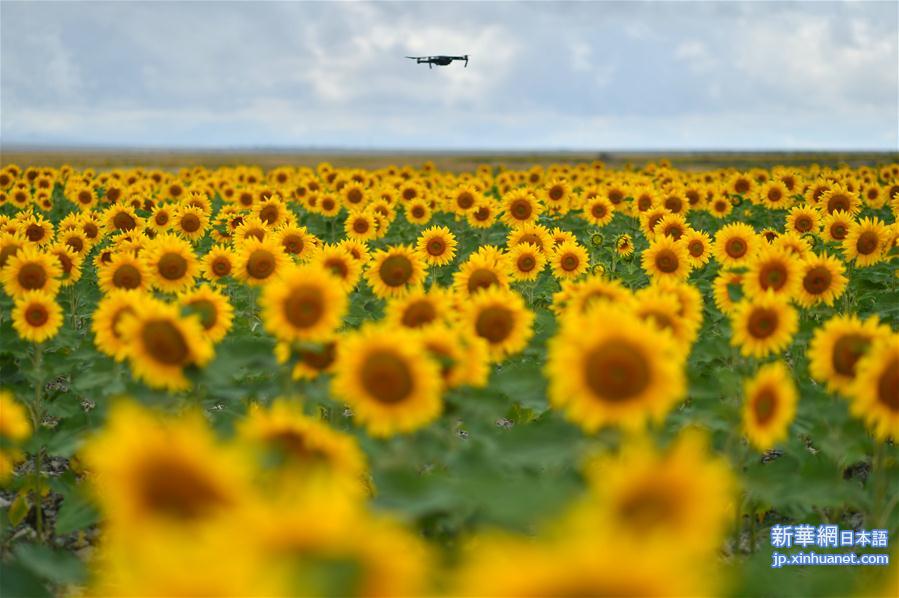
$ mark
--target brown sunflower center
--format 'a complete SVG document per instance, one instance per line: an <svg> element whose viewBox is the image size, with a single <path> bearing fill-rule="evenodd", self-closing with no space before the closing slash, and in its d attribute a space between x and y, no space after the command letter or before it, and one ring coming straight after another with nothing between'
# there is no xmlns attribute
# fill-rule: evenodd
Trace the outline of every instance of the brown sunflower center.
<svg viewBox="0 0 899 598"><path fill-rule="evenodd" d="M575 270L579 267L580 263L580 259L575 255L570 253L563 256L560 261L560 264L563 270L570 272Z"/></svg>
<svg viewBox="0 0 899 598"><path fill-rule="evenodd" d="M564 195L564 188L559 185L555 185L550 188L548 194L549 198L553 201L558 201L562 199Z"/></svg>
<svg viewBox="0 0 899 598"><path fill-rule="evenodd" d="M154 220L157 225L163 226L168 223L169 219L168 213L163 211L157 212L154 216Z"/></svg>
<svg viewBox="0 0 899 598"><path fill-rule="evenodd" d="M803 279L803 287L805 291L812 295L818 295L824 293L831 287L832 277L830 270L824 266L819 265L811 268L807 271Z"/></svg>
<svg viewBox="0 0 899 598"><path fill-rule="evenodd" d="M417 205L412 207L411 213L414 218L419 219L425 217L425 210L421 205Z"/></svg>
<svg viewBox="0 0 899 598"><path fill-rule="evenodd" d="M491 212L489 208L483 206L474 212L474 216L475 220L480 221L485 221L489 219Z"/></svg>
<svg viewBox="0 0 899 598"><path fill-rule="evenodd" d="M514 217L519 220L526 220L532 215L532 208L530 202L524 199L519 199L512 202L511 208L511 212Z"/></svg>
<svg viewBox="0 0 899 598"><path fill-rule="evenodd" d="M515 321L513 312L504 306L494 305L482 309L478 315L475 324L475 328L478 335L492 344L499 344L506 340L512 332L515 326Z"/></svg>
<svg viewBox="0 0 899 598"><path fill-rule="evenodd" d="M360 374L362 387L378 402L389 404L398 403L408 398L414 390L414 382L412 373L408 364L403 358L387 350L380 350L369 355L363 363Z"/></svg>
<svg viewBox="0 0 899 598"><path fill-rule="evenodd" d="M47 282L48 278L46 271L41 265L34 263L26 263L20 269L17 276L18 283L24 290L36 290L44 288Z"/></svg>
<svg viewBox="0 0 899 598"><path fill-rule="evenodd" d="M152 359L165 365L180 366L186 363L190 355L189 347L186 340L177 326L168 320L152 320L145 323L141 332L141 338L146 351Z"/></svg>
<svg viewBox="0 0 899 598"><path fill-rule="evenodd" d="M269 224L273 224L278 220L279 212L278 208L274 205L270 204L264 207L259 213L259 218L263 221Z"/></svg>
<svg viewBox="0 0 899 598"><path fill-rule="evenodd" d="M134 289L139 287L142 281L141 273L136 267L130 264L124 264L117 268L113 275L112 281L114 286L121 289Z"/></svg>
<svg viewBox="0 0 899 598"><path fill-rule="evenodd" d="M364 218L358 218L354 220L352 227L354 232L358 234L363 234L367 233L370 228L369 222Z"/></svg>
<svg viewBox="0 0 899 598"><path fill-rule="evenodd" d="M287 429L282 429L270 433L266 438L267 442L283 454L303 463L311 465L329 463L329 454L321 448L313 445L308 437L301 430Z"/></svg>
<svg viewBox="0 0 899 598"><path fill-rule="evenodd" d="M747 179L741 178L736 181L734 185L734 189L737 193L742 195L749 191L751 184Z"/></svg>
<svg viewBox="0 0 899 598"><path fill-rule="evenodd" d="M764 426L774 417L777 405L777 396L775 391L770 388L763 388L756 396L752 405L755 418L757 424Z"/></svg>
<svg viewBox="0 0 899 598"><path fill-rule="evenodd" d="M458 206L463 210L467 210L473 206L475 201L474 197L471 193L467 192L461 192L457 197L456 201Z"/></svg>
<svg viewBox="0 0 899 598"><path fill-rule="evenodd" d="M136 225L135 220L127 212L121 211L113 217L113 223L116 229L126 231L134 229Z"/></svg>
<svg viewBox="0 0 899 598"><path fill-rule="evenodd" d="M642 196L637 200L638 211L645 211L649 210L652 206L652 198L648 196Z"/></svg>
<svg viewBox="0 0 899 598"><path fill-rule="evenodd" d="M181 220L181 226L184 231L188 233L192 233L198 231L201 225L201 220L194 214L190 213L184 215Z"/></svg>
<svg viewBox="0 0 899 598"><path fill-rule="evenodd" d="M747 326L749 334L756 339L766 339L775 333L778 327L779 321L778 313L772 309L758 307L753 309L750 315Z"/></svg>
<svg viewBox="0 0 899 598"><path fill-rule="evenodd" d="M744 239L738 238L732 238L727 241L725 245L725 251L729 257L736 259L742 258L748 252L748 245Z"/></svg>
<svg viewBox="0 0 899 598"><path fill-rule="evenodd" d="M870 338L864 335L858 334L847 334L837 339L832 350L832 364L835 371L844 377L854 378L856 374L856 365L859 359L865 354L869 347L871 342Z"/></svg>
<svg viewBox="0 0 899 598"><path fill-rule="evenodd" d="M215 326L218 320L218 311L215 304L211 301L207 299L197 299L190 302L189 307L198 315L204 329L209 330Z"/></svg>
<svg viewBox="0 0 899 598"><path fill-rule="evenodd" d="M833 194L828 201L826 209L828 213L832 213L836 211L849 211L851 206L849 198L843 194Z"/></svg>
<svg viewBox="0 0 899 598"><path fill-rule="evenodd" d="M35 303L28 306L25 311L24 318L29 325L33 327L40 327L47 323L49 319L49 313L47 309L44 305Z"/></svg>
<svg viewBox="0 0 899 598"><path fill-rule="evenodd" d="M282 245L286 253L293 255L298 255L303 251L305 243L303 239L300 235L292 234L287 234L282 239Z"/></svg>
<svg viewBox="0 0 899 598"><path fill-rule="evenodd" d="M487 288L499 284L499 280L495 272L487 268L479 268L474 270L469 277L467 288L469 293L473 293L478 290Z"/></svg>
<svg viewBox="0 0 899 598"><path fill-rule="evenodd" d="M781 289L786 283L788 278L788 272L784 264L780 262L767 262L760 267L759 278L760 286L764 289L772 289L776 291Z"/></svg>
<svg viewBox="0 0 899 598"><path fill-rule="evenodd" d="M71 236L66 241L66 245L72 248L75 252L80 254L84 248L84 244L82 238L75 236Z"/></svg>
<svg viewBox="0 0 899 598"><path fill-rule="evenodd" d="M848 233L848 226L842 223L835 223L830 227L831 235L835 240L844 240Z"/></svg>
<svg viewBox="0 0 899 598"><path fill-rule="evenodd" d="M772 203L776 203L780 202L783 198L783 194L781 190L775 187L768 190L767 197L768 201Z"/></svg>
<svg viewBox="0 0 899 598"><path fill-rule="evenodd" d="M692 240L688 245L688 251L692 257L697 258L703 255L704 251L704 245L701 241L697 240Z"/></svg>
<svg viewBox="0 0 899 598"><path fill-rule="evenodd" d="M175 281L179 280L186 275L188 268L188 261L181 255L174 252L167 252L160 257L157 268L160 275L167 280Z"/></svg>
<svg viewBox="0 0 899 598"><path fill-rule="evenodd" d="M275 259L271 252L264 249L256 249L250 255L247 261L246 270L251 277L258 279L265 279L272 275L275 269Z"/></svg>
<svg viewBox="0 0 899 598"><path fill-rule="evenodd" d="M600 203L598 203L593 205L591 209L591 213L594 218L601 219L605 217L607 213L607 209L606 206Z"/></svg>
<svg viewBox="0 0 899 598"><path fill-rule="evenodd" d="M517 267L520 272L524 272L526 273L532 271L536 266L536 260L534 256L528 254L524 254L519 257L517 261Z"/></svg>
<svg viewBox="0 0 899 598"><path fill-rule="evenodd" d="M311 286L302 286L292 290L284 301L283 306L285 316L292 325L298 328L308 328L319 322L325 311L325 297L319 288Z"/></svg>
<svg viewBox="0 0 899 598"><path fill-rule="evenodd" d="M584 366L585 381L588 387L600 400L617 403L632 400L644 392L650 383L650 370L646 356L642 349L628 341L620 339L610 339L595 347L585 355Z"/></svg>
<svg viewBox="0 0 899 598"><path fill-rule="evenodd" d="M387 285L391 287L399 287L404 285L411 279L413 272L413 265L409 258L403 255L391 255L384 260L379 269L379 275L382 281Z"/></svg>
<svg viewBox="0 0 899 598"><path fill-rule="evenodd" d="M856 248L859 254L864 255L869 255L875 252L879 245L879 237L874 231L864 231L859 237L856 243Z"/></svg>
<svg viewBox="0 0 899 598"><path fill-rule="evenodd" d="M667 249L662 249L656 256L655 262L658 269L665 274L669 274L677 271L679 264L678 258L674 251Z"/></svg>
<svg viewBox="0 0 899 598"><path fill-rule="evenodd" d="M437 257L443 255L446 250L446 245L441 238L431 238L427 243L426 248L429 255Z"/></svg>
<svg viewBox="0 0 899 598"><path fill-rule="evenodd" d="M139 495L144 507L154 514L184 520L195 520L207 515L217 508L225 506L230 502L220 489L206 475L200 468L170 456L163 455L146 460L141 466L137 478Z"/></svg>
<svg viewBox="0 0 899 598"><path fill-rule="evenodd" d="M804 215L799 215L794 221L794 227L797 232L804 233L809 232L813 227L813 220L811 217Z"/></svg>
<svg viewBox="0 0 899 598"><path fill-rule="evenodd" d="M327 268L334 274L341 279L346 279L349 274L349 268L344 260L338 256L333 258L330 258L324 261L324 266Z"/></svg>
<svg viewBox="0 0 899 598"><path fill-rule="evenodd" d="M93 196L90 192L85 190L78 193L77 197L79 202L83 204L90 204L93 200Z"/></svg>
<svg viewBox="0 0 899 598"><path fill-rule="evenodd" d="M230 260L225 257L219 257L215 258L212 264L212 270L215 275L220 277L228 275L231 271L232 266Z"/></svg>
<svg viewBox="0 0 899 598"><path fill-rule="evenodd" d="M672 213L676 214L681 212L683 208L683 202L680 197L672 196L666 198L663 204L666 209Z"/></svg>
<svg viewBox="0 0 899 598"><path fill-rule="evenodd" d="M410 328L418 328L426 325L434 321L437 317L437 312L432 302L427 300L421 300L410 303L403 312L402 321L403 325Z"/></svg>
<svg viewBox="0 0 899 598"><path fill-rule="evenodd" d="M881 373L878 379L877 388L877 399L894 413L899 413L899 358L894 358L888 362L885 368Z"/></svg>
<svg viewBox="0 0 899 598"><path fill-rule="evenodd" d="M673 503L670 493L666 489L655 484L647 484L623 499L616 510L620 520L627 522L630 527L640 531L647 531L671 524L672 520L676 515L676 507Z"/></svg>
<svg viewBox="0 0 899 598"><path fill-rule="evenodd" d="M32 242L37 242L44 238L45 233L44 228L37 224L30 224L27 228L25 233L28 239Z"/></svg>
<svg viewBox="0 0 899 598"><path fill-rule="evenodd" d="M332 342L326 344L319 350L302 350L298 351L299 359L305 364L319 371L324 370L330 366L334 361L336 357L336 344Z"/></svg>
<svg viewBox="0 0 899 598"><path fill-rule="evenodd" d="M362 201L363 197L363 191L356 187L353 187L347 191L346 196L347 201L352 204L357 204Z"/></svg>
<svg viewBox="0 0 899 598"><path fill-rule="evenodd" d="M55 254L61 265L64 273L67 275L71 274L74 264L72 261L64 251L60 251Z"/></svg>

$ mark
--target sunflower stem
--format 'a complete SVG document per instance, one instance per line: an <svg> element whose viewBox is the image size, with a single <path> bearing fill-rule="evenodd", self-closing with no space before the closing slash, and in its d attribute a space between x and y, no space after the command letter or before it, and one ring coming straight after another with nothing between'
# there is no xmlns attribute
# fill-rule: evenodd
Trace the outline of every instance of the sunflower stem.
<svg viewBox="0 0 899 598"><path fill-rule="evenodd" d="M881 441L877 441L874 453L872 459L872 465L871 469L874 476L875 489L874 498L871 515L871 522L879 528L886 527L886 509L884 509L884 503L886 496L886 480L887 478L885 468L885 442Z"/></svg>
<svg viewBox="0 0 899 598"><path fill-rule="evenodd" d="M43 383L42 363L43 357L43 343L35 343L33 357L33 377L35 387L32 408L33 431L37 434L44 415L43 399L42 395ZM44 543L43 507L42 502L42 481L43 455L44 449L43 445L39 445L35 457L35 465L34 474L36 482L33 490L36 494L34 501L36 512L36 522L38 541Z"/></svg>

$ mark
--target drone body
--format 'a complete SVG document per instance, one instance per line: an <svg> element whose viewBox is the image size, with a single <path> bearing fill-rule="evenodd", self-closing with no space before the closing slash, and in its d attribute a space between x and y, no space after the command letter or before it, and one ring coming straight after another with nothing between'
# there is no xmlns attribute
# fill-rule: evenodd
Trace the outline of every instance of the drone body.
<svg viewBox="0 0 899 598"><path fill-rule="evenodd" d="M445 66L450 65L455 60L464 61L464 66L467 68L469 56L467 54L462 56L448 56L444 55L416 57L410 56L405 57L416 61L417 64L428 64L430 70L434 66L432 65Z"/></svg>

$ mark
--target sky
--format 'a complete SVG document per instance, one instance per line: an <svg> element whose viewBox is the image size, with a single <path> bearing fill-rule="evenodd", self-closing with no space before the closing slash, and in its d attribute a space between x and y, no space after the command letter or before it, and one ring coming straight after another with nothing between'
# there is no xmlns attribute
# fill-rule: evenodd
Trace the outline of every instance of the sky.
<svg viewBox="0 0 899 598"><path fill-rule="evenodd" d="M742 149L899 150L899 3L895 2L230 2L20 2L0 1L0 139L3 145L91 145L172 148L264 148L634 150ZM459 63L430 70L403 57L407 55L466 54L471 56L468 68Z"/></svg>

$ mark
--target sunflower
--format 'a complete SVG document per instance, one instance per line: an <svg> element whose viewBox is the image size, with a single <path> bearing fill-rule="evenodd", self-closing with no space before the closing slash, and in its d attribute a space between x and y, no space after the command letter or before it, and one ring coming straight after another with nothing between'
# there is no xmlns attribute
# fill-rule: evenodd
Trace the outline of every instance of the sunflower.
<svg viewBox="0 0 899 598"><path fill-rule="evenodd" d="M558 279L571 279L576 278L585 272L589 267L589 256L585 248L574 241L566 241L555 248L550 259L553 275Z"/></svg>
<svg viewBox="0 0 899 598"><path fill-rule="evenodd" d="M815 234L819 231L821 223L821 217L818 210L808 205L797 205L792 208L786 218L786 230L798 233L800 235L809 233Z"/></svg>
<svg viewBox="0 0 899 598"><path fill-rule="evenodd" d="M722 266L729 267L745 265L754 255L760 246L760 240L752 226L742 223L731 223L718 230L715 236L714 247L715 257Z"/></svg>
<svg viewBox="0 0 899 598"><path fill-rule="evenodd" d="M549 399L552 406L565 412L568 418L590 432L606 425L620 425L630 428L640 427L648 420L660 420L681 397L686 387L680 354L671 336L658 330L653 323L642 321L633 313L607 302L596 304L584 314L569 312L563 320L559 332L549 341L546 370L549 381Z"/></svg>
<svg viewBox="0 0 899 598"><path fill-rule="evenodd" d="M522 188L519 189L515 189L504 195L502 200L503 212L501 220L509 226L513 228L525 224L534 224L539 217L542 206L530 190Z"/></svg>
<svg viewBox="0 0 899 598"><path fill-rule="evenodd" d="M316 263L322 266L341 282L342 287L346 293L350 293L357 285L362 271L362 264L354 258L348 249L341 245L323 245L309 263Z"/></svg>
<svg viewBox="0 0 899 598"><path fill-rule="evenodd" d="M871 350L876 341L889 335L890 327L880 323L876 316L872 316L863 322L857 315L837 315L816 329L810 342L808 351L809 365L809 372L813 378L826 384L829 391L848 394L857 376L857 365L860 359Z"/></svg>
<svg viewBox="0 0 899 598"><path fill-rule="evenodd" d="M99 266L97 274L97 281L103 293L108 293L116 289L130 290L134 289L143 291L149 289L151 282L151 275L144 261L128 251L122 251L113 255L110 261Z"/></svg>
<svg viewBox="0 0 899 598"><path fill-rule="evenodd" d="M642 254L641 259L642 267L647 274L654 279L684 279L689 275L691 268L689 256L684 244L668 236L658 236Z"/></svg>
<svg viewBox="0 0 899 598"><path fill-rule="evenodd" d="M546 266L546 256L541 252L537 246L529 243L521 243L513 246L509 252L509 261L512 265L512 276L515 280L522 281L535 281Z"/></svg>
<svg viewBox="0 0 899 598"><path fill-rule="evenodd" d="M134 304L132 312L125 312L116 328L127 347L127 351L134 375L151 387L178 390L189 388L191 384L184 375L184 368L191 366L201 367L210 361L214 354L211 342L204 333L202 325L197 316L180 317L178 305L164 303L149 297L143 297Z"/></svg>
<svg viewBox="0 0 899 598"><path fill-rule="evenodd" d="M421 199L416 199L409 202L405 207L405 216L407 221L420 227L430 221L432 214L431 208L425 200Z"/></svg>
<svg viewBox="0 0 899 598"><path fill-rule="evenodd" d="M607 197L597 196L587 201L584 207L584 218L590 223L598 227L602 227L608 224L612 221L614 214L614 207Z"/></svg>
<svg viewBox="0 0 899 598"><path fill-rule="evenodd" d="M704 304L703 296L699 289L685 281L663 279L652 284L653 288L660 294L673 296L677 299L678 305L677 315L685 320L686 325L692 328L697 333L703 322Z"/></svg>
<svg viewBox="0 0 899 598"><path fill-rule="evenodd" d="M726 197L716 194L710 201L708 207L709 212L715 217L721 219L725 218L730 215L733 210L733 203Z"/></svg>
<svg viewBox="0 0 899 598"><path fill-rule="evenodd" d="M319 244L319 240L304 227L292 224L288 224L278 229L274 235L276 240L281 246L284 252L296 261L302 262L306 261L312 256Z"/></svg>
<svg viewBox="0 0 899 598"><path fill-rule="evenodd" d="M511 268L508 257L497 253L491 254L484 252L483 247L478 252L471 254L453 275L453 288L460 298L471 296L485 289L496 287L508 288L511 274Z"/></svg>
<svg viewBox="0 0 899 598"><path fill-rule="evenodd" d="M186 205L181 205L173 212L170 229L193 242L200 240L205 236L209 222L209 214L200 208Z"/></svg>
<svg viewBox="0 0 899 598"><path fill-rule="evenodd" d="M813 253L809 257L803 260L799 269L799 283L795 296L797 302L804 307L808 308L821 303L832 307L835 300L843 294L848 283L848 279L845 275L845 267L842 261L832 256L825 254L817 255Z"/></svg>
<svg viewBox="0 0 899 598"><path fill-rule="evenodd" d="M456 238L453 234L447 227L439 226L432 226L422 232L417 241L416 246L419 253L429 265L436 265L440 266L445 265L451 262L455 256L457 244Z"/></svg>
<svg viewBox="0 0 899 598"><path fill-rule="evenodd" d="M728 182L727 191L730 194L739 196L744 198L749 197L756 186L756 183L752 177L745 173L735 173Z"/></svg>
<svg viewBox="0 0 899 598"><path fill-rule="evenodd" d="M761 452L774 448L775 444L787 438L789 427L795 416L798 397L796 388L787 366L781 360L764 365L760 368L753 379L744 381L744 402L742 412L742 418L744 433L751 443Z"/></svg>
<svg viewBox="0 0 899 598"><path fill-rule="evenodd" d="M162 234L150 242L141 253L141 258L151 275L153 286L159 290L165 292L176 293L193 285L195 277L199 269L199 263L188 241L172 234Z"/></svg>
<svg viewBox="0 0 899 598"><path fill-rule="evenodd" d="M341 204L336 195L331 193L323 193L318 200L318 210L324 217L331 218L337 216L341 209Z"/></svg>
<svg viewBox="0 0 899 598"><path fill-rule="evenodd" d="M40 214L31 214L21 220L19 224L19 231L30 243L39 247L44 247L53 241L54 233L53 224L44 219Z"/></svg>
<svg viewBox="0 0 899 598"><path fill-rule="evenodd" d="M480 205L483 199L483 195L472 185L459 186L449 195L449 209L458 214L466 214L475 209Z"/></svg>
<svg viewBox="0 0 899 598"><path fill-rule="evenodd" d="M426 425L438 417L442 409L441 392L442 385L438 364L427 355L419 338L413 331L370 325L344 336L334 369L334 375L331 386L334 394L350 406L357 421L364 425L372 436L388 436L412 431Z"/></svg>
<svg viewBox="0 0 899 598"><path fill-rule="evenodd" d="M687 233L690 228L684 216L681 214L670 213L663 216L654 227L653 231L656 237L662 235L677 240L681 239L683 235Z"/></svg>
<svg viewBox="0 0 899 598"><path fill-rule="evenodd" d="M840 211L848 213L851 216L855 216L859 211L861 207L861 201L857 194L840 185L835 185L823 193L820 197L820 202L821 208L826 214L831 215L836 212Z"/></svg>
<svg viewBox="0 0 899 598"><path fill-rule="evenodd" d="M807 235L800 236L797 232L789 231L778 235L770 245L772 248L785 250L795 258L801 260L806 259L812 255L812 244L809 239L815 240L813 236Z"/></svg>
<svg viewBox="0 0 899 598"><path fill-rule="evenodd" d="M487 229L494 225L497 214L497 207L494 201L488 197L484 197L478 201L473 209L466 212L466 220L471 227L481 229Z"/></svg>
<svg viewBox="0 0 899 598"><path fill-rule="evenodd" d="M255 206L253 211L258 218L272 228L278 228L293 221L293 215L278 194L273 196Z"/></svg>
<svg viewBox="0 0 899 598"><path fill-rule="evenodd" d="M61 286L69 286L75 284L80 280L82 273L81 266L84 259L70 247L63 243L55 243L48 248L48 253L57 259L61 268L62 273L62 277L60 282Z"/></svg>
<svg viewBox="0 0 899 598"><path fill-rule="evenodd" d="M168 231L172 227L173 213L173 209L167 205L159 205L152 212L146 223L149 228L159 233Z"/></svg>
<svg viewBox="0 0 899 598"><path fill-rule="evenodd" d="M451 319L453 299L450 291L437 286L432 286L429 290L415 289L403 296L395 298L389 300L386 308L385 321L399 327L414 329L420 329L447 323Z"/></svg>
<svg viewBox="0 0 899 598"><path fill-rule="evenodd" d="M691 228L686 231L679 241L686 251L689 264L692 269L696 269L705 266L711 258L712 252L712 241L708 234L702 231L698 231Z"/></svg>
<svg viewBox="0 0 899 598"><path fill-rule="evenodd" d="M178 304L190 314L196 314L199 318L207 338L214 343L222 340L231 328L234 310L228 299L222 292L211 286L204 284L178 295Z"/></svg>
<svg viewBox="0 0 899 598"><path fill-rule="evenodd" d="M351 211L348 215L344 223L344 230L347 238L365 242L377 238L377 228L376 221L372 213L366 210L360 210L358 211Z"/></svg>
<svg viewBox="0 0 899 598"><path fill-rule="evenodd" d="M365 266L369 263L371 256L367 244L362 242L350 239L344 239L337 244L337 246L350 254L351 258L361 266Z"/></svg>
<svg viewBox="0 0 899 598"><path fill-rule="evenodd" d="M332 371L337 353L337 339L330 339L321 343L303 343L296 345L284 342L277 342L275 348L275 356L279 364L285 364L290 362L294 365L290 376L296 380L313 380L323 373Z"/></svg>
<svg viewBox="0 0 899 598"><path fill-rule="evenodd" d="M17 447L31 436L32 428L26 409L23 405L15 401L13 394L6 390L0 390L0 439L4 443L0 451L0 485L4 484L12 475L15 463L25 456Z"/></svg>
<svg viewBox="0 0 899 598"><path fill-rule="evenodd" d="M768 292L791 299L796 293L801 282L800 275L801 262L785 250L770 247L763 249L748 262L748 270L743 281L743 287L746 293L752 296Z"/></svg>
<svg viewBox="0 0 899 598"><path fill-rule="evenodd" d="M857 375L847 391L851 399L851 412L858 417L862 418L873 431L876 437L884 441L890 438L899 438L899 335L893 333L879 338L871 348L856 364Z"/></svg>
<svg viewBox="0 0 899 598"><path fill-rule="evenodd" d="M495 286L491 286L471 296L461 308L462 312L460 316L463 330L484 339L488 344L492 361L497 362L524 349L533 335L532 327L534 315L527 307L521 295L512 290Z"/></svg>
<svg viewBox="0 0 899 598"><path fill-rule="evenodd" d="M127 232L136 229L141 229L143 222L132 208L121 205L117 205L110 208L104 212L102 216L105 228L108 232Z"/></svg>
<svg viewBox="0 0 899 598"><path fill-rule="evenodd" d="M854 260L856 266L863 267L875 264L883 260L889 239L888 229L879 218L865 218L857 223L850 224L848 234L842 242L843 252L847 260Z"/></svg>
<svg viewBox="0 0 899 598"><path fill-rule="evenodd" d="M55 336L63 323L62 310L55 300L52 294L45 291L33 290L18 295L15 299L12 315L13 326L20 338L35 343L41 343Z"/></svg>
<svg viewBox="0 0 899 598"><path fill-rule="evenodd" d="M347 306L346 294L341 287L341 283L321 265L290 266L276 279L266 285L263 289L261 301L263 319L266 330L280 340L288 342L305 341L320 341L328 339L340 324Z"/></svg>
<svg viewBox="0 0 899 598"><path fill-rule="evenodd" d="M97 349L119 362L123 361L128 355L128 344L118 331L118 325L126 314L133 313L135 305L145 296L140 291L112 290L99 301L91 319L91 327L94 334L94 343Z"/></svg>
<svg viewBox="0 0 899 598"><path fill-rule="evenodd" d="M33 246L25 246L23 243L17 251L7 253L7 262L0 274L6 293L12 297L17 298L31 291L40 291L53 296L57 293L61 283L62 268L57 258L53 255ZM12 249L17 247L13 239L4 247Z"/></svg>
<svg viewBox="0 0 899 598"><path fill-rule="evenodd" d="M798 315L795 309L790 306L786 297L776 295L770 291L746 298L735 307L731 317L732 333L731 344L740 347L743 355L762 358L772 353L780 352L788 346L798 328Z"/></svg>
<svg viewBox="0 0 899 598"><path fill-rule="evenodd" d="M535 224L527 224L512 229L508 235L506 244L510 248L523 243L529 243L536 246L543 253L548 254L553 250L553 241L549 231L544 226Z"/></svg>
<svg viewBox="0 0 899 598"><path fill-rule="evenodd" d="M772 210L781 209L786 209L791 207L793 200L786 186L782 181L777 180L773 180L765 183L758 188L753 198L753 202Z"/></svg>
<svg viewBox="0 0 899 598"><path fill-rule="evenodd" d="M84 234L79 230L72 230L64 232L58 237L61 243L65 245L80 256L86 256L92 246L88 241Z"/></svg>
<svg viewBox="0 0 899 598"><path fill-rule="evenodd" d="M609 302L617 305L630 307L634 300L633 294L618 280L608 280L599 275L593 275L576 282L564 280L562 291L554 295L553 310L560 315L568 311L578 314L586 313L596 302Z"/></svg>
<svg viewBox="0 0 899 598"><path fill-rule="evenodd" d="M823 229L825 237L828 241L842 242L847 238L850 228L854 222L850 214L846 212L838 211L825 216L823 223Z"/></svg>
<svg viewBox="0 0 899 598"><path fill-rule="evenodd" d="M441 377L446 388L455 388L462 385L482 387L487 384L490 370L489 363L489 350L487 342L483 339L463 330L457 326L451 327L444 324L439 324L421 330L419 335L425 350L439 362Z"/></svg>
<svg viewBox="0 0 899 598"><path fill-rule="evenodd" d="M684 318L681 314L682 305L678 296L673 293L667 292L665 287L654 285L640 290L634 296L634 301L631 309L641 320L652 323L658 330L669 333L685 356L689 353L690 347L696 336L698 328L694 322Z"/></svg>
<svg viewBox="0 0 899 598"><path fill-rule="evenodd" d="M405 245L395 245L378 251L374 254L372 264L366 272L366 278L375 295L381 298L386 298L400 296L412 289L421 286L426 276L426 270L422 259L412 247Z"/></svg>
<svg viewBox="0 0 899 598"><path fill-rule="evenodd" d="M223 279L233 274L235 266L236 257L233 251L229 247L221 245L213 245L202 260L203 277L212 282L222 282Z"/></svg>
<svg viewBox="0 0 899 598"><path fill-rule="evenodd" d="M268 280L273 280L291 263L289 258L284 252L281 245L273 238L268 236L264 239L248 238L238 245L236 249L236 265L234 276L253 286L264 285Z"/></svg>

